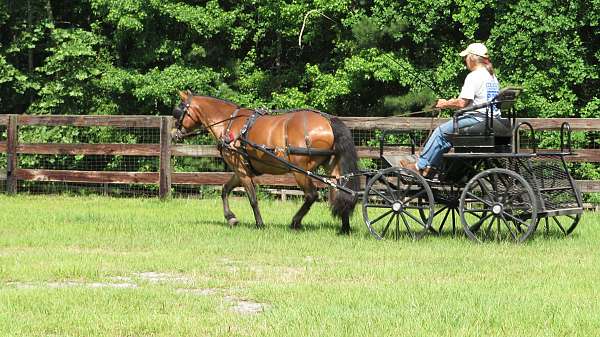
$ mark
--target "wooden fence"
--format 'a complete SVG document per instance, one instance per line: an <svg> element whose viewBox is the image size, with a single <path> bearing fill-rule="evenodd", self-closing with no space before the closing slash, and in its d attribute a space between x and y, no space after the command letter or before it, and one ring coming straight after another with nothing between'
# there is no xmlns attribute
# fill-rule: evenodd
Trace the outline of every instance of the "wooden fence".
<svg viewBox="0 0 600 337"><path fill-rule="evenodd" d="M18 180L81 183L126 184L158 184L160 198L168 197L173 184L209 185L221 185L229 179L231 173L223 172L193 172L185 173L173 172L171 168L171 158L179 156L200 157L219 157L219 153L213 145L194 145L172 144L169 132L173 122L172 117L146 116L58 116L0 115L0 126L5 126L7 137L5 141L0 141L0 153L7 153L6 172L0 171L0 180L5 180L7 193L16 193ZM65 126L88 127L101 126L117 128L151 128L160 130L160 142L155 144L26 144L19 142L19 126L33 126ZM84 171L40 169L25 169L18 166L18 157L22 154L66 155L114 155L159 157L159 172ZM427 130L447 120L415 117L346 117L342 119L351 130ZM519 119L528 122L537 130L558 130L564 121L569 122L573 131L600 131L600 119ZM600 149L578 149L576 155L568 157L567 160L578 162L600 162ZM265 175L257 178L259 184L282 186L295 186L292 175L277 176ZM360 158L379 158L379 148L359 146L358 150ZM577 181L583 192L600 192L600 181ZM406 153L410 150L405 147L389 147L384 150L389 154Z"/></svg>

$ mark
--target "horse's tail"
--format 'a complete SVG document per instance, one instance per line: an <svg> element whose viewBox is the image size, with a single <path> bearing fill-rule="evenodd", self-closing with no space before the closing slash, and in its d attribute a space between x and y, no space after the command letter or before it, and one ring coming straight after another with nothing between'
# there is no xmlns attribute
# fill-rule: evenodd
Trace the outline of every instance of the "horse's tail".
<svg viewBox="0 0 600 337"><path fill-rule="evenodd" d="M359 172L358 165L358 156L351 133L347 126L337 117L331 116L330 121L334 137L334 153L339 166L341 175L345 175ZM357 202L357 197L342 191L338 191L338 193L334 193L334 198L330 201L332 214L337 217L349 217L353 211ZM354 191L360 190L360 180L359 176L351 176L344 185Z"/></svg>

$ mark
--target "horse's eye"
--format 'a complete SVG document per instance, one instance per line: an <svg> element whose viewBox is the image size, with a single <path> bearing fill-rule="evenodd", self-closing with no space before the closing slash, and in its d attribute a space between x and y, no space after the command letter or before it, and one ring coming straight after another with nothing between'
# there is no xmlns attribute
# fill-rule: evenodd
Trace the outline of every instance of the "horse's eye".
<svg viewBox="0 0 600 337"><path fill-rule="evenodd" d="M182 116L183 112L180 106L178 106L174 108L172 114L176 119L178 119Z"/></svg>

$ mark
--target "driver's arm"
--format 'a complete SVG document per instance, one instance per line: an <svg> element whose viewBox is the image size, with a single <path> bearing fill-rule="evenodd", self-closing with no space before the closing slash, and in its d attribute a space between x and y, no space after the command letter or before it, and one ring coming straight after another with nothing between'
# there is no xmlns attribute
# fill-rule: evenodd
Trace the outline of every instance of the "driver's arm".
<svg viewBox="0 0 600 337"><path fill-rule="evenodd" d="M460 109L464 108L470 104L472 100L468 99L460 98L454 98L449 100L443 99L439 99L436 104L436 108L447 109Z"/></svg>

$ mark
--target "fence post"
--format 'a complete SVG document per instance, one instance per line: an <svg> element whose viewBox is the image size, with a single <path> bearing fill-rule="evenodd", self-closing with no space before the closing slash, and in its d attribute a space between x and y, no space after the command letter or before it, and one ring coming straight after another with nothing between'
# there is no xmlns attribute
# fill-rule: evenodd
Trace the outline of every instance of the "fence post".
<svg viewBox="0 0 600 337"><path fill-rule="evenodd" d="M10 115L7 126L7 173L6 186L8 194L15 194L17 191L17 180L16 171L18 167L17 147L18 143L18 126L17 115Z"/></svg>
<svg viewBox="0 0 600 337"><path fill-rule="evenodd" d="M171 193L171 172L172 174L171 165L171 136L170 132L172 127L172 117L161 117L160 130L160 137L159 178L159 195L160 199L165 199L169 197Z"/></svg>

